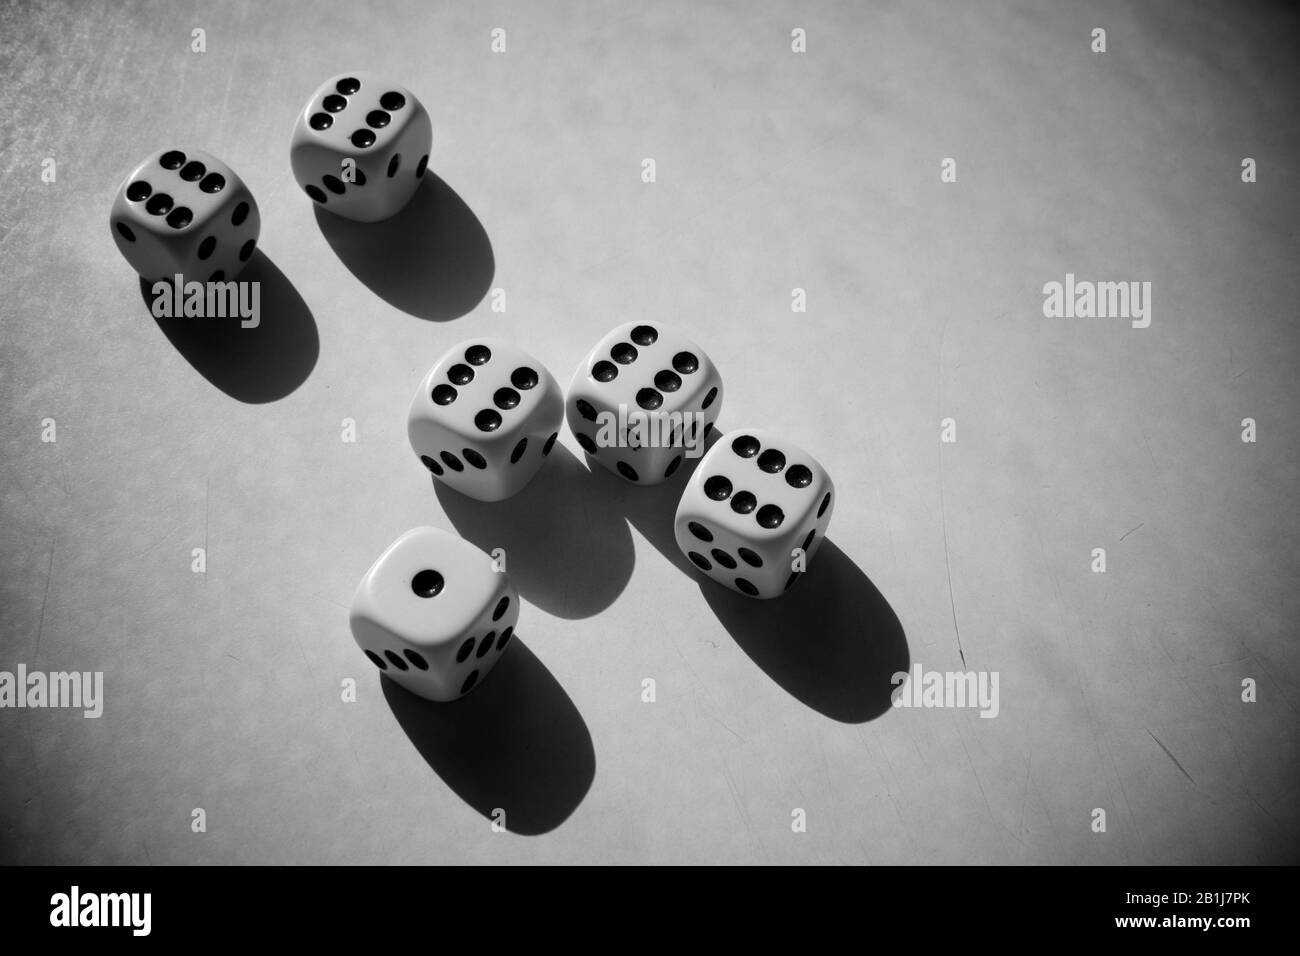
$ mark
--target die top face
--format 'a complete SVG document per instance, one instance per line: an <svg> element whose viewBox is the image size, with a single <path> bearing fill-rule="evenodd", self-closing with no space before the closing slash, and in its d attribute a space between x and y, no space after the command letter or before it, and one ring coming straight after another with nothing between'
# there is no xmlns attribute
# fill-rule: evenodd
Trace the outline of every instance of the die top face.
<svg viewBox="0 0 1300 956"><path fill-rule="evenodd" d="M654 322L631 322L619 326L602 338L575 373L571 391L598 397L601 406L609 410L623 404L630 412L637 411L651 413L670 408L712 408L717 398L717 371L708 355L696 344L675 330ZM590 417L580 405L577 411L585 418Z"/></svg>
<svg viewBox="0 0 1300 956"><path fill-rule="evenodd" d="M539 411L558 421L560 415L558 385L541 363L519 347L501 339L484 338L465 341L451 348L433 367L422 381L410 410L410 423L433 421L458 434L485 444L507 440L518 431L520 425L531 423Z"/></svg>
<svg viewBox="0 0 1300 956"><path fill-rule="evenodd" d="M315 91L299 117L298 126L320 144L338 153L357 156L380 152L392 143L399 131L424 109L413 94L404 86L373 73L362 71L340 74L329 79Z"/></svg>
<svg viewBox="0 0 1300 956"><path fill-rule="evenodd" d="M739 429L726 433L702 459L683 494L677 517L678 523L688 516L742 540L776 540L792 534L802 534L808 518L821 522L829 520L834 488L827 472L816 459L799 446L765 429Z"/></svg>
<svg viewBox="0 0 1300 956"><path fill-rule="evenodd" d="M154 153L133 170L120 186L113 214L130 217L133 223L159 236L187 236L203 229L214 212L237 198L237 204L229 211L230 225L239 228L256 211L252 203L251 195L242 181L226 164L205 151L168 148Z"/></svg>
<svg viewBox="0 0 1300 956"><path fill-rule="evenodd" d="M469 627L486 613L498 610L498 618L508 609L500 607L500 592L507 587L504 575L494 570L491 557L460 537L432 527L419 527L400 536L374 563L358 585L350 616L367 619L419 647L436 653L457 646Z"/></svg>

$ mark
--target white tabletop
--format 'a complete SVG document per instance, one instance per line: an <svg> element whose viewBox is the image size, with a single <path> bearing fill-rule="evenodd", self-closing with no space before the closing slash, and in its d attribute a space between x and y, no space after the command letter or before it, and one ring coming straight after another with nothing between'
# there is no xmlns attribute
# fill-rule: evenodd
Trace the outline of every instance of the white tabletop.
<svg viewBox="0 0 1300 956"><path fill-rule="evenodd" d="M0 862L1293 863L1297 842L1297 322L1296 11L1166 2L1135 4L534 4L215 4L197 15L177 5L9 5L0 14L7 102L0 127L0 670L104 672L103 717L68 710L0 709ZM669 524L686 474L651 490L588 470L569 430L537 481L513 500L486 506L435 488L406 442L405 411L420 377L450 344L481 334L513 339L566 382L582 355L611 326L640 318L678 326L712 355L727 384L720 428L771 427L814 452L834 476L839 496L827 546L784 600L754 603L705 581L676 553ZM350 638L346 608L362 572L399 533L422 523L455 530L484 548L503 547L525 604L514 649L469 699L439 708L384 685ZM260 202L264 324L254 333L152 318L108 231L108 211L121 177L147 153L172 144L210 149L243 176ZM352 68L386 72L420 95L435 123L430 183L397 223L358 228L316 213L291 176L286 149L295 112L324 78ZM1151 320L1044 317L1044 283L1077 279L1151 282ZM889 707L892 674L913 668L998 676L999 711ZM1242 158L1256 159L1258 182L1241 182ZM1107 52L1091 51L1093 27L1107 30Z"/></svg>

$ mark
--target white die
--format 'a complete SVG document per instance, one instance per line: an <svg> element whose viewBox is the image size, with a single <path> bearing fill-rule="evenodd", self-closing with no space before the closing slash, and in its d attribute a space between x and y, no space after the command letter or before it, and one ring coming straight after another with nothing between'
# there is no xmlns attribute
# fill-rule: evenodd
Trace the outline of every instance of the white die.
<svg viewBox="0 0 1300 956"><path fill-rule="evenodd" d="M370 72L353 72L332 77L316 90L297 118L291 139L290 160L295 180L314 201L332 213L363 223L387 219L404 207L416 191L426 171L432 140L432 126L427 111L415 96L403 86Z"/></svg>
<svg viewBox="0 0 1300 956"><path fill-rule="evenodd" d="M518 594L503 571L495 571L491 557L456 535L430 527L419 527L400 536L374 563L358 585L349 614L353 637L372 663L404 688L431 701L450 701L468 693L483 680L512 638L520 609Z"/></svg>
<svg viewBox="0 0 1300 956"><path fill-rule="evenodd" d="M833 511L834 485L824 468L804 449L764 429L739 429L722 436L698 466L684 490L674 520L674 535L679 548L698 568L714 580L748 596L766 599L781 595L798 579L796 548L802 553L804 567L820 547Z"/></svg>
<svg viewBox="0 0 1300 956"><path fill-rule="evenodd" d="M425 467L444 483L466 495L482 501L498 501L516 494L535 476L553 447L562 418L563 401L556 379L531 355L510 343L493 338L467 340L452 348L436 363L422 381L409 409L408 422L409 441Z"/></svg>
<svg viewBox="0 0 1300 956"><path fill-rule="evenodd" d="M260 214L251 191L231 168L211 154L201 150L167 148L151 155L130 172L119 188L110 215L114 239L121 253L138 273L148 281L171 280L179 273L187 280L202 282L232 282L246 266L255 250L260 229Z"/></svg>
<svg viewBox="0 0 1300 956"><path fill-rule="evenodd" d="M721 412L722 380L708 355L694 342L662 324L646 322L622 324L603 337L581 362L572 379L565 404L568 425L588 457L631 482L653 486L672 476L692 448L702 454L704 438Z"/></svg>

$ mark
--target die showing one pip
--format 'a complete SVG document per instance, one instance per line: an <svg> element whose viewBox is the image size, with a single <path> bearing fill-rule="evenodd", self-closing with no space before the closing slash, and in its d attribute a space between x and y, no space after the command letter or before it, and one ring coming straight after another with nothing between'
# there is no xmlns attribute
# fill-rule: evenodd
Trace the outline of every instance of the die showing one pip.
<svg viewBox="0 0 1300 956"><path fill-rule="evenodd" d="M494 570L492 558L457 535L426 526L403 533L371 566L357 588L350 609L350 625L355 640L373 664L404 688L431 701L449 701L467 694L482 681L511 640L519 614L519 596L503 571Z"/></svg>
<svg viewBox="0 0 1300 956"><path fill-rule="evenodd" d="M233 281L252 257L261 228L258 206L246 185L229 167L206 151L169 149L152 154L130 173L119 188L110 215L111 231L119 249L130 265L147 281L172 280L178 272L188 281Z"/></svg>
<svg viewBox="0 0 1300 956"><path fill-rule="evenodd" d="M405 206L416 191L427 169L433 130L427 110L407 88L369 72L354 72L333 77L317 89L297 118L291 140L290 159L294 177L311 199L331 212L355 221L373 222L389 218Z"/></svg>
<svg viewBox="0 0 1300 956"><path fill-rule="evenodd" d="M702 453L704 438L713 427L722 405L722 381L715 366L701 347L672 329L656 323L626 323L604 336L582 361L572 379L565 404L567 420L580 446L590 458L631 482L652 485L673 476L686 454Z"/></svg>
<svg viewBox="0 0 1300 956"><path fill-rule="evenodd" d="M819 548L832 514L833 484L825 469L804 449L765 430L743 429L722 436L699 464L683 492L674 521L674 535L679 548L701 571L720 583L751 597L773 598L788 590Z"/></svg>
<svg viewBox="0 0 1300 956"><path fill-rule="evenodd" d="M410 406L408 421L409 441L425 467L442 482L467 496L484 501L499 501L518 493L536 474L553 448L563 415L563 401L557 381L541 363L521 349L500 339L486 338L465 341L449 350L424 377Z"/></svg>

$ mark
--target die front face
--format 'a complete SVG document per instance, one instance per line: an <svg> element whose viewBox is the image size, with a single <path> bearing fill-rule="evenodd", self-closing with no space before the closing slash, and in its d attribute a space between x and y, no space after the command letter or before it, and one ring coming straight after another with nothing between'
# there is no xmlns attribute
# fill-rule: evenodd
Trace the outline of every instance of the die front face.
<svg viewBox="0 0 1300 956"><path fill-rule="evenodd" d="M313 201L335 214L360 222L373 222L391 217L406 205L416 191L426 171L431 147L432 131L429 115L417 98L403 86L370 72L354 72L332 77L316 90L296 120L291 143L290 158L295 179Z"/></svg>
<svg viewBox="0 0 1300 956"><path fill-rule="evenodd" d="M657 323L627 323L606 334L575 371L565 403L566 418L579 444L590 458L631 483L657 484L673 476L687 454L698 454L722 407L722 381L711 359L697 344L670 328Z"/></svg>
<svg viewBox="0 0 1300 956"><path fill-rule="evenodd" d="M742 429L723 435L700 463L684 491L673 524L678 547L704 574L749 597L773 598L788 590L799 577L794 550L801 549L805 566L820 547L833 510L834 487L828 474L816 459L796 445L766 430Z"/></svg>
<svg viewBox="0 0 1300 956"><path fill-rule="evenodd" d="M178 272L188 281L226 281L235 279L254 254L260 229L260 216L256 202L246 185L228 166L210 154L200 150L165 149L150 156L129 173L116 194L109 222L119 250L136 271L148 281L172 280Z"/></svg>
<svg viewBox="0 0 1300 956"><path fill-rule="evenodd" d="M352 602L350 620L352 635L369 660L389 677L417 695L433 701L452 701L472 691L482 681L512 639L519 612L518 594L503 572L494 571L491 558L465 540L439 529L423 527L406 532L379 557L361 580Z"/></svg>
<svg viewBox="0 0 1300 956"><path fill-rule="evenodd" d="M422 464L440 481L470 497L484 501L498 501L516 494L534 477L552 451L562 419L563 401L558 384L541 363L523 350L501 339L488 338L465 341L449 350L422 380L408 414L408 437Z"/></svg>

